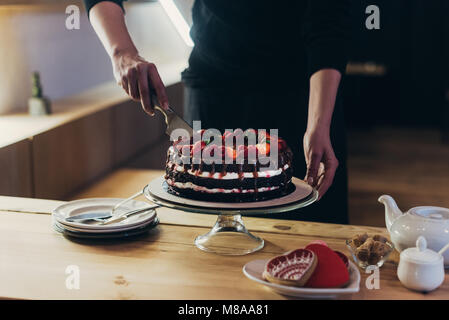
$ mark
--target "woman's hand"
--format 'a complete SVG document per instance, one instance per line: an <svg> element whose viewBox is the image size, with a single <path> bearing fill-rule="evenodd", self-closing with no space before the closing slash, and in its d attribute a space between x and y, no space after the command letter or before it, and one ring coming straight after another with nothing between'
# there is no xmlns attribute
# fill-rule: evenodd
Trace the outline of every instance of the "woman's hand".
<svg viewBox="0 0 449 320"><path fill-rule="evenodd" d="M130 52L126 51L124 52L114 53L112 56L112 60L114 76L117 82L134 101L140 101L145 112L153 116L154 114L154 100L153 102L151 93L152 91L157 98L161 107L167 110L168 106L168 100L165 87L154 64L139 56L136 50L131 50Z"/></svg>
<svg viewBox="0 0 449 320"><path fill-rule="evenodd" d="M126 27L123 10L118 4L108 1L101 1L94 5L90 11L90 19L91 23L112 61L114 75L117 82L133 100L140 101L144 110L150 115L154 115L154 108L151 96L155 95L159 101L159 105L164 109L168 109L168 101L164 85L154 64L147 61L140 57Z"/></svg>
<svg viewBox="0 0 449 320"><path fill-rule="evenodd" d="M305 180L308 184L316 188L319 194L319 200L323 196L331 185L333 181L336 170L338 166L338 161L334 153L331 143L328 128L315 128L306 131L303 141L304 151L307 168Z"/></svg>

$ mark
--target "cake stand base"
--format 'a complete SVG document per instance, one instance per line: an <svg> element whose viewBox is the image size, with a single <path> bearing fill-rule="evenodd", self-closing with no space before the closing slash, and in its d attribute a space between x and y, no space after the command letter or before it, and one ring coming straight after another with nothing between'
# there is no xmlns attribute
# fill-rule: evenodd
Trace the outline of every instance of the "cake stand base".
<svg viewBox="0 0 449 320"><path fill-rule="evenodd" d="M201 250L222 255L245 255L262 249L264 245L264 240L251 234L245 227L240 214L219 214L216 222L213 228L208 233L196 237L194 244Z"/></svg>

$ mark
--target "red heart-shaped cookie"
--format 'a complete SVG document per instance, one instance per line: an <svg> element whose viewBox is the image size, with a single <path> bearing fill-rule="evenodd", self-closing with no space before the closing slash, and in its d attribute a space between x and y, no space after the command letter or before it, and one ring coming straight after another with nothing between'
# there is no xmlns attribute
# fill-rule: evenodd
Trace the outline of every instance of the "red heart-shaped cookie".
<svg viewBox="0 0 449 320"><path fill-rule="evenodd" d="M314 240L309 243L310 244L320 244L324 246L329 247L325 241L321 240Z"/></svg>
<svg viewBox="0 0 449 320"><path fill-rule="evenodd" d="M335 253L341 258L344 263L347 269L348 267L349 269L349 260L347 256L341 252L339 251L334 250Z"/></svg>
<svg viewBox="0 0 449 320"><path fill-rule="evenodd" d="M311 251L317 256L318 262L317 266L314 272L307 282L305 286L315 288L330 288L341 287L345 285L349 282L349 273L347 268L341 257L330 248L319 244L310 244L305 248Z"/></svg>
<svg viewBox="0 0 449 320"><path fill-rule="evenodd" d="M317 260L316 256L312 251L304 249L296 249L283 255L277 256L269 260L266 264L263 276L267 281L279 284L291 286L303 286L307 282L317 266Z"/></svg>

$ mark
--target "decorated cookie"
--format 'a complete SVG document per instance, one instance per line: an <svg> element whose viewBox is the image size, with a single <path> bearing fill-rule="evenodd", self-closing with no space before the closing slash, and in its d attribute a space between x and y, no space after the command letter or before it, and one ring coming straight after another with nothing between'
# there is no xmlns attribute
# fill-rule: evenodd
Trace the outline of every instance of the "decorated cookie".
<svg viewBox="0 0 449 320"><path fill-rule="evenodd" d="M317 265L317 257L312 251L305 249L296 249L283 255L277 256L269 260L266 265L263 276L267 281L283 285L300 287L304 286L312 275Z"/></svg>
<svg viewBox="0 0 449 320"><path fill-rule="evenodd" d="M345 286L349 281L349 272L342 258L335 252L327 246L312 243L305 247L306 249L312 251L316 256L318 260L318 263L314 272L305 285L306 287L317 288L333 288Z"/></svg>

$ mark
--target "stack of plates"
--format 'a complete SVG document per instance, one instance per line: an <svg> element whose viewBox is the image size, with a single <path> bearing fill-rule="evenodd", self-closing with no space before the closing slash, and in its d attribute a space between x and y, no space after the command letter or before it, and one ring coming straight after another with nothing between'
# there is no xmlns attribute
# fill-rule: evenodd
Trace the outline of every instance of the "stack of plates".
<svg viewBox="0 0 449 320"><path fill-rule="evenodd" d="M151 208L114 223L103 225L99 222L94 220L67 221L68 218L87 213L101 213L110 212L114 206L124 199L102 198L92 198L73 201L60 206L53 211L53 226L56 231L71 237L93 239L122 238L144 234L156 226L159 223L155 210ZM145 202L130 200L114 211L114 216L137 209L143 209L150 206Z"/></svg>

